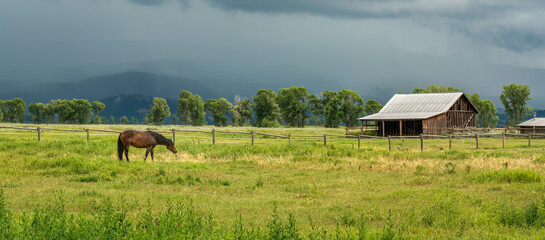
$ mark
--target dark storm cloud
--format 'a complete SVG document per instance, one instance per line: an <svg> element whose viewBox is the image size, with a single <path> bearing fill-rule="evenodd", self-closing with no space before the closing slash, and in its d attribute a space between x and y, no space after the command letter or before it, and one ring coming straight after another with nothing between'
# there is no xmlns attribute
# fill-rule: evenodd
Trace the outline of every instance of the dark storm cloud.
<svg viewBox="0 0 545 240"><path fill-rule="evenodd" d="M172 1L170 0L128 0L129 2L134 3L139 5L148 6L157 6L162 5L166 3ZM188 6L190 0L173 0L173 1L181 3L184 8Z"/></svg>
<svg viewBox="0 0 545 240"><path fill-rule="evenodd" d="M482 0L469 1L465 0L321 0L207 0L211 6L228 11L239 11L269 14L304 14L322 16L332 18L373 19L409 19L418 24L442 31L455 30L473 39L478 40L497 47L511 50L517 52L524 52L545 48L545 1L514 1L500 0L496 1Z"/></svg>

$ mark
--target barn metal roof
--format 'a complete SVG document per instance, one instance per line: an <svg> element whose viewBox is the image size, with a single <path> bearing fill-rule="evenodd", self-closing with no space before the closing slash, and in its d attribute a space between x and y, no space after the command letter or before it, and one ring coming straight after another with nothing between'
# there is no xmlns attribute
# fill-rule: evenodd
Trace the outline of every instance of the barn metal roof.
<svg viewBox="0 0 545 240"><path fill-rule="evenodd" d="M410 119L419 120L433 117L448 111L452 106L464 93L462 92L458 92L456 93L437 93L415 94L398 94L394 95L378 113L364 117L358 119L363 120L372 121L379 120L393 120Z"/></svg>
<svg viewBox="0 0 545 240"><path fill-rule="evenodd" d="M533 126L540 127L545 127L545 118L533 118L529 120L524 122L517 125L519 127L535 127Z"/></svg>

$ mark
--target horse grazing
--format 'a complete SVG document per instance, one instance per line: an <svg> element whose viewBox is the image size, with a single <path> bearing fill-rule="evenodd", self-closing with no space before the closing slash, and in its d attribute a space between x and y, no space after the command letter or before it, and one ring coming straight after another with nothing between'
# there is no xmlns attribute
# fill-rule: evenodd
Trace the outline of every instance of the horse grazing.
<svg viewBox="0 0 545 240"><path fill-rule="evenodd" d="M153 161L154 155L154 149L156 145L165 145L171 152L176 154L177 150L174 144L171 140L166 138L162 135L155 132L149 131L142 131L126 130L119 135L118 140L118 155L120 162L123 158L123 152L124 152L128 163L129 161L128 152L131 145L138 148L148 148L145 155L144 162L146 160L149 153L151 153L151 157Z"/></svg>

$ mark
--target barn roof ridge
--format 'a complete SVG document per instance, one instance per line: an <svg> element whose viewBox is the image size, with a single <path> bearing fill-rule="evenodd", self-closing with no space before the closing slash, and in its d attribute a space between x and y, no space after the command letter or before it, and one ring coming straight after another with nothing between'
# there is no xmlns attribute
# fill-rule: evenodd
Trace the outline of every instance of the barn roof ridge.
<svg viewBox="0 0 545 240"><path fill-rule="evenodd" d="M391 120L410 119L415 120L431 118L446 112L453 106L460 97L464 96L478 113L478 110L464 92L455 92L453 93L428 93L406 94L395 94L384 106L378 113L360 118L358 120Z"/></svg>
<svg viewBox="0 0 545 240"><path fill-rule="evenodd" d="M545 118L537 117L535 117L528 120L517 125L517 127L545 127Z"/></svg>

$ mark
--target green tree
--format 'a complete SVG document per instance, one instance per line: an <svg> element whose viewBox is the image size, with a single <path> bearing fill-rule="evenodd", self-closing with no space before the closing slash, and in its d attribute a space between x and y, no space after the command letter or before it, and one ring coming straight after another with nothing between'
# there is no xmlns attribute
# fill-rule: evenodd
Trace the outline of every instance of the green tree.
<svg viewBox="0 0 545 240"><path fill-rule="evenodd" d="M26 106L25 102L21 99L19 98L15 98L12 100L6 100L0 101L0 109L3 113L3 117L5 121L10 122L17 122L22 123L24 122Z"/></svg>
<svg viewBox="0 0 545 240"><path fill-rule="evenodd" d="M495 105L489 100L481 100L479 94L475 93L469 97L472 103L476 106L479 111L479 113L477 116L478 122L477 122L479 127L481 127L488 128L486 127L494 128L497 124L499 118L500 117L496 116L497 110Z"/></svg>
<svg viewBox="0 0 545 240"><path fill-rule="evenodd" d="M228 115L231 111L233 105L224 98L220 98L219 100L215 99L208 99L205 103L205 109L211 112L215 126L227 126L228 124Z"/></svg>
<svg viewBox="0 0 545 240"><path fill-rule="evenodd" d="M321 98L315 95L309 96L309 109L314 115L323 116L324 120L325 127L332 128L336 128L340 122L339 114L339 110L340 104L337 92L331 91L326 90L320 94Z"/></svg>
<svg viewBox="0 0 545 240"><path fill-rule="evenodd" d="M52 104L51 103L47 103L44 108L43 114L43 118L46 123L53 123L55 118L55 112Z"/></svg>
<svg viewBox="0 0 545 240"><path fill-rule="evenodd" d="M63 99L64 100L59 99L57 100L53 100L52 99L51 104L53 107L54 112L58 115L58 118L59 122L67 124L70 123L74 123L72 115L73 116L75 115L75 111L72 107L69 100Z"/></svg>
<svg viewBox="0 0 545 240"><path fill-rule="evenodd" d="M172 114L171 121L171 125L177 125L179 121L178 117L174 114L173 116Z"/></svg>
<svg viewBox="0 0 545 240"><path fill-rule="evenodd" d="M135 117L130 117L130 124L136 124L136 120Z"/></svg>
<svg viewBox="0 0 545 240"><path fill-rule="evenodd" d="M116 124L116 122L114 116L110 116L109 119L110 117L109 124Z"/></svg>
<svg viewBox="0 0 545 240"><path fill-rule="evenodd" d="M84 124L89 123L92 116L93 116L92 109L92 105L88 100L82 99L74 99L69 103L71 104L73 109L74 109L75 115L72 116L74 122L80 124Z"/></svg>
<svg viewBox="0 0 545 240"><path fill-rule="evenodd" d="M199 126L204 125L205 121L205 112L204 103L201 97L197 94L193 95L190 91L182 90L179 96L177 109L177 113L180 117L182 124L187 125Z"/></svg>
<svg viewBox="0 0 545 240"><path fill-rule="evenodd" d="M251 109L253 105L250 99L246 98L242 99L237 95L235 97L235 105L233 108L233 113L232 122L234 126L243 126L250 123L253 119L252 109Z"/></svg>
<svg viewBox="0 0 545 240"><path fill-rule="evenodd" d="M93 101L92 104L92 109L95 113L95 118L93 118L92 122L98 124L102 123L101 122L100 119L101 121L100 115L99 117L100 112L104 111L105 107L105 104L99 101Z"/></svg>
<svg viewBox="0 0 545 240"><path fill-rule="evenodd" d="M22 123L24 122L26 106L25 102L22 99L18 98L14 98L13 102L14 102L15 109L15 113L17 122Z"/></svg>
<svg viewBox="0 0 545 240"><path fill-rule="evenodd" d="M74 123L83 124L88 123L91 117L93 116L91 103L87 100L82 99L78 99L68 100L65 99L61 100L52 100L53 111L58 114L59 121L62 123Z"/></svg>
<svg viewBox="0 0 545 240"><path fill-rule="evenodd" d="M40 123L43 121L45 109L45 105L42 103L30 103L28 107L29 113L31 118L31 122L35 123L36 124Z"/></svg>
<svg viewBox="0 0 545 240"><path fill-rule="evenodd" d="M379 112L382 109L383 105L381 105L378 101L374 100L368 100L365 105L365 113L368 115L374 114Z"/></svg>
<svg viewBox="0 0 545 240"><path fill-rule="evenodd" d="M359 94L353 91L349 90L341 90L337 96L339 103L339 112L341 119L346 125L348 127L352 127L357 126L358 122L358 118L364 113L364 104L363 100L359 95Z"/></svg>
<svg viewBox="0 0 545 240"><path fill-rule="evenodd" d="M125 125L129 124L129 120L126 116L122 116L119 121L120 123Z"/></svg>
<svg viewBox="0 0 545 240"><path fill-rule="evenodd" d="M191 105L190 107L191 98L193 98L193 94L191 92L184 90L183 89L179 95L177 110L177 116L178 114L183 125L187 125L191 124L190 115L191 117L190 111L191 113Z"/></svg>
<svg viewBox="0 0 545 240"><path fill-rule="evenodd" d="M162 125L165 119L169 117L171 114L170 109L165 98L162 98L154 97L153 101L153 105L151 108L150 112L147 116L149 124L150 123L156 125Z"/></svg>
<svg viewBox="0 0 545 240"><path fill-rule="evenodd" d="M278 104L282 118L289 126L298 127L304 127L305 121L309 116L305 113L308 109L308 99L309 95L307 89L302 87L291 86L293 87L280 89L276 100Z"/></svg>
<svg viewBox="0 0 545 240"><path fill-rule="evenodd" d="M205 124L205 110L204 103L201 97L197 94L195 94L194 97L191 102L191 121L193 126L201 126Z"/></svg>
<svg viewBox="0 0 545 240"><path fill-rule="evenodd" d="M531 116L533 112L532 108L526 105L526 102L532 98L529 97L530 93L530 88L526 85L519 85L512 83L506 86L503 86L503 90L500 99L505 108L505 112L506 112L508 116L506 124L510 126L514 126L520 123L525 119Z"/></svg>
<svg viewBox="0 0 545 240"><path fill-rule="evenodd" d="M273 90L269 89L261 89L257 91L257 95L253 97L255 105L254 109L255 113L257 127L270 127L276 125L278 125L277 121L279 108L276 102L276 98L277 94Z"/></svg>
<svg viewBox="0 0 545 240"><path fill-rule="evenodd" d="M460 89L452 87L448 87L448 88L443 85L441 85L438 87L434 85L430 85L432 86L428 86L425 88L415 88L413 91L413 93L443 93L458 92L462 92Z"/></svg>

